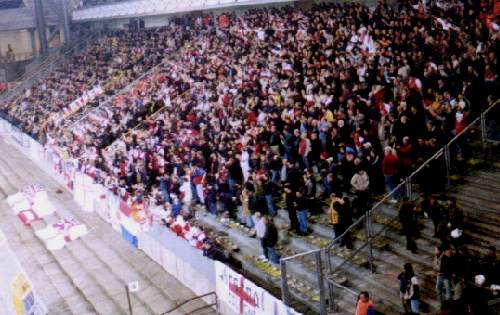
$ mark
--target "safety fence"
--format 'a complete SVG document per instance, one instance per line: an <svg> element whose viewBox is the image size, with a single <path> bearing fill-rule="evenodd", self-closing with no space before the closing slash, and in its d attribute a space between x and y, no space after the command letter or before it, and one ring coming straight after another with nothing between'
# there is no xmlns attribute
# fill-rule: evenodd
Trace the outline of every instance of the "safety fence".
<svg viewBox="0 0 500 315"><path fill-rule="evenodd" d="M328 309L335 311L338 306L338 300L347 296L355 301L358 293L338 276L344 270L352 270L360 266L364 267L374 274L377 269L377 259L383 259L374 254L390 244L390 237L401 237L401 225L399 219L399 213L395 206L400 204L403 197L407 197L409 202L416 200L423 194L428 195L444 191L466 174L470 167L488 160L492 153L490 144L500 145L500 127L499 123L500 111L499 100L493 102L476 118L465 127L461 132L440 148L437 143L426 143L428 149L436 148L431 156L421 156L417 161L418 167L408 171L395 182L389 193L375 203L370 210L358 218L340 235L336 235L329 245L323 248L298 254L281 259L281 277L282 299L286 305L290 305L294 299L300 299L300 290L296 290L296 280L290 277L291 272L314 285L320 295L315 302L315 308L321 314L327 314ZM300 274L296 266L305 260L312 261L315 272L312 280ZM345 248L345 243L350 243L352 248Z"/></svg>

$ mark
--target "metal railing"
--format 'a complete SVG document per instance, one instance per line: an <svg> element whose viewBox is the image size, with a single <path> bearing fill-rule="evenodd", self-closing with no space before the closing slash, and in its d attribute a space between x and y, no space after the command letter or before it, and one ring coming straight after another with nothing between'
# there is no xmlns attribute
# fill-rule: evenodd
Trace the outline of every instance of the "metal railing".
<svg viewBox="0 0 500 315"><path fill-rule="evenodd" d="M216 292L213 291L208 293L188 299L172 308L165 312L161 313L161 315L165 315L170 314L185 305L194 301L205 298L206 297L213 296L214 298L214 302L196 308L196 309L189 311L189 314L196 314L196 312L209 308L214 308L215 306L215 311L217 315L220 314L218 300Z"/></svg>
<svg viewBox="0 0 500 315"><path fill-rule="evenodd" d="M345 230L342 234L335 237L327 247L282 258L280 262L281 266L281 289L282 299L286 306L290 304L292 297L297 298L290 290L288 270L297 262L304 257L313 255L315 259L316 281L319 287L320 295L318 308L319 314L323 315L327 313L327 304L333 311L335 307L335 296L350 295L358 295L353 289L343 284L330 280L329 276L337 273L347 264L359 265L364 264L372 273L376 272L374 253L374 247L383 248L388 236L394 233L400 233L399 217L396 209L387 206L388 201L392 202L406 196L411 201L421 193L433 193L445 190L450 187L452 181L464 174L467 169L466 164L480 163L480 157L486 157L488 153L488 143L500 144L500 125L499 121L500 113L500 99L493 103L459 133L407 175L402 178L394 188ZM341 248L340 243L345 238L350 238L357 233L358 237L353 248L343 252L342 258L336 255ZM324 290L325 284L328 289Z"/></svg>

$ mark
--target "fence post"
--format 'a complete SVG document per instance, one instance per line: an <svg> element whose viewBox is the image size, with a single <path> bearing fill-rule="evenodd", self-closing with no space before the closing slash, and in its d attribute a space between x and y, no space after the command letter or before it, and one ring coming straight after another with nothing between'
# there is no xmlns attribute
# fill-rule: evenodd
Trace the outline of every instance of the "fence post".
<svg viewBox="0 0 500 315"><path fill-rule="evenodd" d="M443 152L445 160L446 180L446 188L450 187L450 178L451 162L450 155L449 144L447 144L444 146L444 150Z"/></svg>
<svg viewBox="0 0 500 315"><path fill-rule="evenodd" d="M328 289L329 303L330 311L334 311L335 310L334 305L334 291L333 284L330 283L330 281L334 281L329 279L330 280L327 280L328 285ZM324 253L326 260L329 276L333 277L333 267L331 262L330 249L331 248L327 247Z"/></svg>
<svg viewBox="0 0 500 315"><path fill-rule="evenodd" d="M480 123L481 135L481 139L483 154L486 154L486 144L487 136L486 123L486 119L485 114L483 111L480 116Z"/></svg>
<svg viewBox="0 0 500 315"><path fill-rule="evenodd" d="M315 254L316 265L318 281L320 300L320 315L325 315L327 314L326 303L324 285L324 281L322 264L321 257L321 250L317 250Z"/></svg>
<svg viewBox="0 0 500 315"><path fill-rule="evenodd" d="M406 195L410 200L412 196L412 185L411 176L410 176L406 178Z"/></svg>
<svg viewBox="0 0 500 315"><path fill-rule="evenodd" d="M288 294L287 272L286 267L286 261L284 260L280 260L281 274L281 288L282 300L284 304L288 306L289 305Z"/></svg>
<svg viewBox="0 0 500 315"><path fill-rule="evenodd" d="M131 315L133 315L132 305L131 302L130 291L128 285L125 285L126 290L127 298L129 313Z"/></svg>
<svg viewBox="0 0 500 315"><path fill-rule="evenodd" d="M371 227L370 216L371 218L371 211L367 211L365 215L365 222L366 226L365 228L367 241L369 248L369 263L371 272L374 273L373 258L372 238Z"/></svg>

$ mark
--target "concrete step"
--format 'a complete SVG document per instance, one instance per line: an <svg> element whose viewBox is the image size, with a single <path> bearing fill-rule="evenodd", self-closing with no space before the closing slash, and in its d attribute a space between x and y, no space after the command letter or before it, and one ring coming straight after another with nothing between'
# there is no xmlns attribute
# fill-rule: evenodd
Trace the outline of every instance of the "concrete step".
<svg viewBox="0 0 500 315"><path fill-rule="evenodd" d="M497 192L486 189L483 185L479 184L479 186L475 187L471 185L463 185L459 187L456 191L456 193L463 195L472 196L478 199L479 200L483 201L483 200L489 203L497 204L497 206L500 202L500 196ZM500 209L500 207L497 208Z"/></svg>
<svg viewBox="0 0 500 315"><path fill-rule="evenodd" d="M483 204L475 202L470 199L457 199L457 204L463 208L465 216L470 216L474 218L478 218L479 221L483 220L491 222L500 223L500 218L498 218L498 214L495 210L488 207Z"/></svg>
<svg viewBox="0 0 500 315"><path fill-rule="evenodd" d="M483 233L491 236L491 237L499 239L500 237L500 225L499 227L497 223L486 222L482 221L477 221L472 218L470 218L467 213L466 217L467 216L465 220L465 228L467 231L471 231L477 233Z"/></svg>
<svg viewBox="0 0 500 315"><path fill-rule="evenodd" d="M464 210L464 218L465 224L464 235L466 239L467 246L481 252L491 245L498 246L500 235L500 173L493 163L493 168L487 169L482 169L471 172L465 179L464 183L456 187L449 195L456 197L458 203Z"/></svg>
<svg viewBox="0 0 500 315"><path fill-rule="evenodd" d="M500 184L500 172L495 170L489 170L479 169L481 170L474 171L471 175L482 180L483 180L488 183L493 183Z"/></svg>
<svg viewBox="0 0 500 315"><path fill-rule="evenodd" d="M481 207L489 210L488 211L500 214L500 204L490 200L488 200L474 194L465 191L461 191L458 193L453 192L448 194L449 195L456 198L458 202L462 203L463 202L468 203L472 209Z"/></svg>
<svg viewBox="0 0 500 315"><path fill-rule="evenodd" d="M498 238L492 237L486 234L481 234L468 230L464 230L464 234L467 238L467 242L470 243L475 244L486 249L490 246L496 246L500 245L500 239Z"/></svg>
<svg viewBox="0 0 500 315"><path fill-rule="evenodd" d="M500 193L500 186L495 182L487 181L482 178L471 176L468 176L464 177L464 183L471 187L475 187L485 191L487 191L495 193Z"/></svg>
<svg viewBox="0 0 500 315"><path fill-rule="evenodd" d="M317 248L325 247L328 242L324 237L314 234L308 237L297 236L293 234L289 237L290 246L285 250L278 249L289 256L296 253L308 251ZM292 262L286 264L298 280L302 279L313 284L316 282L315 267L312 256L309 256L304 259L297 259L298 263ZM226 231L230 237L239 240L237 242L249 244L250 243L255 246L248 246L242 245L240 249L241 253L249 251L256 255L260 254L254 250L259 247L256 239L248 239L248 236L243 234L238 229L230 229ZM224 229L217 220L210 215L197 216L197 220L207 224L220 230ZM334 249L335 254L331 256L334 264L341 264L348 255L350 251L342 249ZM336 277L337 283L351 287L354 280L354 275L350 273L343 276L341 275ZM364 255L357 255L362 261L363 268L366 270L368 262ZM358 277L356 282L359 286L363 279ZM356 269L355 274L360 271ZM342 274L344 273L344 269L342 269ZM360 266L355 267L360 269ZM355 289L359 289L357 286Z"/></svg>

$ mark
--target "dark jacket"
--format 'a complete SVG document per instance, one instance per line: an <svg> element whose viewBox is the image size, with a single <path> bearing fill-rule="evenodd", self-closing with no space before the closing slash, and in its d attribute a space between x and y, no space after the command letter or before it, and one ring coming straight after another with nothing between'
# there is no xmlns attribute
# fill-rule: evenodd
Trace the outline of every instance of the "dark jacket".
<svg viewBox="0 0 500 315"><path fill-rule="evenodd" d="M278 240L278 232L276 227L273 223L269 223L267 226L266 232L264 238L263 237L263 242L266 247L274 247L276 244Z"/></svg>

